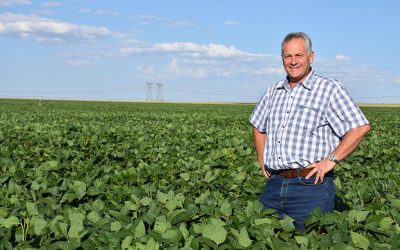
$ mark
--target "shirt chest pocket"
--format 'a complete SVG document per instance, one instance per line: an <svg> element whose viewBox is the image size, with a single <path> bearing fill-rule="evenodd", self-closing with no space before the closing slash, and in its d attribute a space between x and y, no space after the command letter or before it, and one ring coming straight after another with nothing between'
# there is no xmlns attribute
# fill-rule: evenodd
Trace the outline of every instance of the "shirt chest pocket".
<svg viewBox="0 0 400 250"><path fill-rule="evenodd" d="M299 104L297 111L294 118L296 120L300 130L305 130L308 132L312 132L316 130L322 123L322 115L320 107L306 104Z"/></svg>

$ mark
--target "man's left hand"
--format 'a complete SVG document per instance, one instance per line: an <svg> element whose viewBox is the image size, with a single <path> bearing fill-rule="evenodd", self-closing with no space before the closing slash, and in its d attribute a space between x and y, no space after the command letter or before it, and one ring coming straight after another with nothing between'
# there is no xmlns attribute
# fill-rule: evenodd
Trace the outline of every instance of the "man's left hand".
<svg viewBox="0 0 400 250"><path fill-rule="evenodd" d="M314 183L315 184L317 184L319 180L322 183L324 179L324 175L330 171L335 167L336 163L335 163L331 161L327 158L324 158L324 159L316 163L314 163L308 166L307 168L312 168L311 172L306 176L306 179L308 179L313 175L315 174L316 176Z"/></svg>

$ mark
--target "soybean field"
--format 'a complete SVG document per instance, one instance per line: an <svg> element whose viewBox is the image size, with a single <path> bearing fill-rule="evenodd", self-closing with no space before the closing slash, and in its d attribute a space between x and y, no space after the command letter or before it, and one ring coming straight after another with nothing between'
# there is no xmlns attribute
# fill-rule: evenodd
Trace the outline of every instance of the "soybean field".
<svg viewBox="0 0 400 250"><path fill-rule="evenodd" d="M289 217L281 219L271 210L264 210L258 199L266 180L259 167L252 140L251 125L247 122L255 104L194 104L70 101L0 99L0 249L259 249L400 249L400 108L374 107L362 108L373 128L356 151L335 167L336 203L334 213L321 214L316 208L306 221L306 231L298 232Z"/></svg>

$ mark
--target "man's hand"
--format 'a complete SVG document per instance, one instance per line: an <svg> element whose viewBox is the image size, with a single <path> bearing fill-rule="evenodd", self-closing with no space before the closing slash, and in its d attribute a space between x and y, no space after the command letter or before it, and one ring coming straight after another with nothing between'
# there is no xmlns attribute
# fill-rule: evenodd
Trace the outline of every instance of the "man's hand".
<svg viewBox="0 0 400 250"><path fill-rule="evenodd" d="M265 177L269 178L271 175L268 171L266 171L264 166L261 166L262 169Z"/></svg>
<svg viewBox="0 0 400 250"><path fill-rule="evenodd" d="M324 175L330 171L335 167L336 163L335 163L331 161L327 158L325 158L319 162L310 165L306 168L312 168L311 172L306 176L306 179L308 179L313 175L315 174L316 176L314 183L315 184L317 184L319 180L322 183L324 179Z"/></svg>

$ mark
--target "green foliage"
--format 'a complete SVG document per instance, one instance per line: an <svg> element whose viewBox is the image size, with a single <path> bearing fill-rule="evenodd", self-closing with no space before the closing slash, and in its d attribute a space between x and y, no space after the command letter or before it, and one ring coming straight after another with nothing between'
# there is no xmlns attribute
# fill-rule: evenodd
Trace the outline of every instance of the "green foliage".
<svg viewBox="0 0 400 250"><path fill-rule="evenodd" d="M265 210L257 199L265 183L254 151L250 126L248 120L254 105L209 105L42 101L40 106L33 100L0 100L0 248L87 249L103 248L116 249L330 249L400 249L400 198L400 144L400 109L364 108L365 113L374 128L357 150L335 168L335 181L339 204L333 213L322 214L316 209L306 220L306 232L296 232L290 217L280 220L273 210Z"/></svg>

